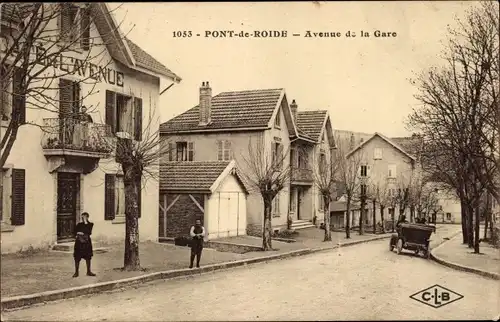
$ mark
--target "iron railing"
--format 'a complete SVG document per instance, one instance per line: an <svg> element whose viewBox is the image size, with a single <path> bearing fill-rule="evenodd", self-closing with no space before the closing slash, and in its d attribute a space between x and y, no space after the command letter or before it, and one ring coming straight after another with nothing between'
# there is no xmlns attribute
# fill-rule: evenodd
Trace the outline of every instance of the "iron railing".
<svg viewBox="0 0 500 322"><path fill-rule="evenodd" d="M303 182L313 182L313 173L312 169L302 168L292 167L291 172L291 179L292 181Z"/></svg>
<svg viewBox="0 0 500 322"><path fill-rule="evenodd" d="M100 153L107 154L111 153L113 150L111 129L109 125L96 123L82 122L80 120L72 118L49 118L43 120L42 131L43 129L42 145L43 149L50 150L58 149Z"/></svg>

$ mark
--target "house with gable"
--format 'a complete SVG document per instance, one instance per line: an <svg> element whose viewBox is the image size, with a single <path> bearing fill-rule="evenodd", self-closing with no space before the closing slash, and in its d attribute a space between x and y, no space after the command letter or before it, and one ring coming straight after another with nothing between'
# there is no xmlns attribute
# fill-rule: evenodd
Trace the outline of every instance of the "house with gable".
<svg viewBox="0 0 500 322"><path fill-rule="evenodd" d="M358 174L360 182L360 190L366 190L369 197L372 190L378 187L381 191L385 191L389 197L396 195L401 187L407 187L411 182L415 182L419 177L421 173L417 156L409 153L400 145L393 140L376 131L372 136L356 146L346 154L346 158L358 158L360 165ZM365 226L373 226L373 208L372 201L368 198L364 214ZM387 211L384 215L384 220L389 220L394 213L396 220L400 210L397 205L388 205ZM360 212L353 210L351 218L353 226L359 226L359 220ZM376 202L375 213L377 222L381 221L379 207ZM410 209L405 209L406 213Z"/></svg>
<svg viewBox="0 0 500 322"><path fill-rule="evenodd" d="M15 142L0 175L1 253L14 252L31 247L35 248L48 247L55 244L65 244L74 240L74 230L82 212L88 212L94 225L93 238L95 242L110 242L123 240L125 236L125 213L123 173L114 156L117 137L124 137L141 142L147 126L159 128L159 103L160 81L179 82L178 76L122 34L108 5L104 3L43 3L49 11L51 6L62 6L61 13L47 24L47 29L68 35L72 27L82 31L82 41L74 43L75 49L60 56L60 63L49 67L49 73L60 76L46 89L59 96L58 111L32 107L32 97L15 98L12 94L2 93L2 116L0 126L0 137L6 133L13 110L4 107L16 105L22 117L21 124ZM142 178L139 204L141 240L158 240L158 207L159 185L157 181ZM14 3L6 3L1 6L2 37L9 37L9 19L19 5ZM75 125L67 118L68 112L78 114L84 105L94 122ZM13 78L9 80L11 88L18 88L19 78L15 69ZM88 45L90 39L106 46L94 47ZM89 21L73 27L70 21ZM65 73L57 72L64 62ZM47 45L42 41L39 46Z"/></svg>
<svg viewBox="0 0 500 322"><path fill-rule="evenodd" d="M314 153L323 151L325 157L329 157L330 148L333 143L332 131L321 128L331 126L327 112L311 123L306 114L297 114L297 103L289 104L285 89L266 89L223 92L213 96L209 82L203 82L199 92L199 104L174 118L160 125L160 133L163 144L168 145L168 155L162 155L162 162L206 162L235 160L238 171L249 171L246 160L250 160L249 144L256 144L260 139L264 144L265 153L282 155L289 151L290 158L285 158L284 167L291 167L291 177L288 183L273 200L273 229L278 230L286 228L289 210L295 220L305 220L297 223L299 227L310 226L314 217L322 218L316 204L319 199L315 195L314 180L312 163L319 158ZM254 235L261 234L263 221L263 202L260 193L250 186L246 199L247 233ZM298 128L301 122L306 129ZM162 236L160 230L160 237L177 237L175 236Z"/></svg>

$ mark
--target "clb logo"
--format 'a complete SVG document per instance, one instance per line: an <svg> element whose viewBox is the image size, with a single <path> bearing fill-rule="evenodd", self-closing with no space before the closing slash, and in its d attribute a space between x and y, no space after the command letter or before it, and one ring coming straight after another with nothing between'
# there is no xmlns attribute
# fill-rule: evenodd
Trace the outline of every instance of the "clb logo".
<svg viewBox="0 0 500 322"><path fill-rule="evenodd" d="M464 297L457 293L436 284L435 285L411 295L410 298L435 308L438 308L456 301L461 299Z"/></svg>

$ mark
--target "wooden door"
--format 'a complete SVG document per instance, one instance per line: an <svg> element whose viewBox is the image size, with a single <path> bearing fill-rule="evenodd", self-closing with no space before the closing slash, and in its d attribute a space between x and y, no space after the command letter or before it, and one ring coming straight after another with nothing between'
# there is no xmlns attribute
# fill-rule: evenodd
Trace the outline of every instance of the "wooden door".
<svg viewBox="0 0 500 322"><path fill-rule="evenodd" d="M57 237L58 241L74 239L74 232L76 225L77 209L77 205L79 194L79 187L80 175L75 173L69 173L59 172L58 175L57 198Z"/></svg>

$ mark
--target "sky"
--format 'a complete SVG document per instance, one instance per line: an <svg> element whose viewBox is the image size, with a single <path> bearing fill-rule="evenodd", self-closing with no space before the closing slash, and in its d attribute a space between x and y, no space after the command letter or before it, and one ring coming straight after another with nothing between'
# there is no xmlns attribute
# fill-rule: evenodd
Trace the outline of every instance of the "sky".
<svg viewBox="0 0 500 322"><path fill-rule="evenodd" d="M373 133L377 131L389 136L403 136L411 134L404 122L412 109L419 106L414 96L416 89L409 80L425 69L440 63L440 54L447 36L447 26L456 26L456 18L462 18L468 8L476 4L471 1L407 1L403 2L258 2L138 3L110 4L123 31L133 41L182 78L181 82L173 86L161 96L161 121L164 122L198 104L199 88L202 82L209 81L214 95L226 91L274 88L284 88L289 102L295 98L300 110L328 109L334 129ZM286 31L289 37L271 38L223 38L205 37L205 32L227 30L249 32L269 30ZM340 32L342 37L326 38L304 37L307 32ZM374 37L375 30L396 33L396 37ZM174 37L174 32L192 31L192 37ZM357 37L345 37L347 31L355 32ZM360 37L361 30L369 33L370 37ZM162 84L162 90L169 84ZM291 34L301 34L297 38Z"/></svg>

